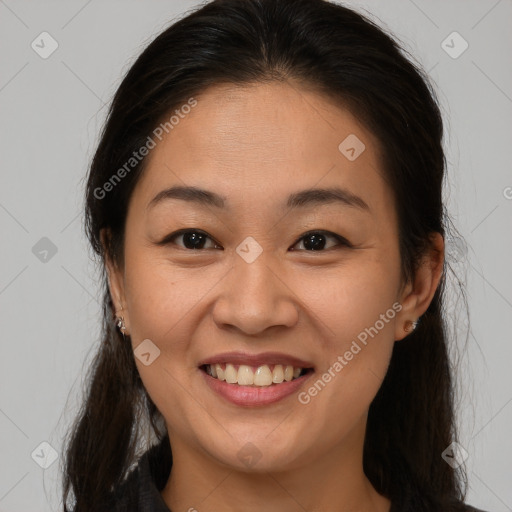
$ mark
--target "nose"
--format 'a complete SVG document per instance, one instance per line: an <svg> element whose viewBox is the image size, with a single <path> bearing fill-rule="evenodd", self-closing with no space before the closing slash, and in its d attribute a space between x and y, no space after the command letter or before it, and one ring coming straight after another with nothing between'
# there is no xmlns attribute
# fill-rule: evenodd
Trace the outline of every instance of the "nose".
<svg viewBox="0 0 512 512"><path fill-rule="evenodd" d="M235 259L234 266L224 281L221 293L215 303L213 310L213 320L221 328L235 328L248 335L257 335L272 327L282 326L291 327L297 323L299 317L298 308L299 300L293 289L293 283L289 283L279 270L279 265L270 265L268 259L261 256L255 261L249 264L241 258Z"/></svg>

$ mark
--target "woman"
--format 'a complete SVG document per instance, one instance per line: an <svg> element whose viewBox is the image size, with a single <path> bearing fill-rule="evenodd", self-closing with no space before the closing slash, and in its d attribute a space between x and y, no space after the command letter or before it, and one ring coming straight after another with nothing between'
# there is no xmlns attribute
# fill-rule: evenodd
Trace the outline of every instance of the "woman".
<svg viewBox="0 0 512 512"><path fill-rule="evenodd" d="M243 511L355 510L383 512L476 510L464 505L463 447L458 445L453 410L452 381L443 316L445 217L442 196L445 165L442 118L429 81L391 38L369 20L347 8L321 0L214 0L171 26L149 45L126 75L115 96L87 181L86 232L102 264L105 306L103 343L92 368L87 398L69 439L64 478L64 510Z"/></svg>

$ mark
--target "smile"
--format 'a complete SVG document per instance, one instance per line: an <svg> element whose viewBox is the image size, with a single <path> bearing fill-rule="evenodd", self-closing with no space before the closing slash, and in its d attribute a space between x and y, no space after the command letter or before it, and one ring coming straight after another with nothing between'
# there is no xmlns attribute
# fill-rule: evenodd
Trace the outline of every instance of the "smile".
<svg viewBox="0 0 512 512"><path fill-rule="evenodd" d="M226 400L238 406L246 407L263 406L277 402L292 394L297 393L313 373L313 368L302 368L289 365L260 365L256 367L240 364L240 365L216 363L211 365L207 364L200 367L201 373L209 388Z"/></svg>
<svg viewBox="0 0 512 512"><path fill-rule="evenodd" d="M206 373L216 379L232 384L262 387L289 382L305 374L309 370L299 367L295 367L291 365L283 365L279 364L269 365L251 366L242 364L238 365L227 363L206 364L202 367Z"/></svg>

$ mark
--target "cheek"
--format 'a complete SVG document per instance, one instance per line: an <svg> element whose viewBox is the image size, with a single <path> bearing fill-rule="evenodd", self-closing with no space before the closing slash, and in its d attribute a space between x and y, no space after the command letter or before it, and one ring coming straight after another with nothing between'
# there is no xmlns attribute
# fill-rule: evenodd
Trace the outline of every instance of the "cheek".
<svg viewBox="0 0 512 512"><path fill-rule="evenodd" d="M321 381L303 397L305 401L318 395L317 407L324 410L321 415L336 415L339 410L350 411L356 416L366 409L377 392L386 373L394 344L394 328L396 313L401 307L397 301L395 292L399 275L397 266L393 267L384 261L367 261L337 269L331 275L301 280L300 295L303 299L304 308L310 311L319 331L318 338L318 348L322 353L322 366L318 376Z"/></svg>
<svg viewBox="0 0 512 512"><path fill-rule="evenodd" d="M378 322L377 329L388 334L393 330L393 322L396 312L392 307L396 300L396 292L398 280L398 269L381 261L370 261L362 258L359 262L349 265L344 265L330 271L316 274L302 274L300 279L295 280L294 288L300 296L304 309L320 322L320 327L325 330L325 340L335 339L342 343L357 337L361 332ZM380 321L381 315L385 315L384 322Z"/></svg>
<svg viewBox="0 0 512 512"><path fill-rule="evenodd" d="M164 259L145 254L141 250L140 254L132 254L126 261L126 271L125 278L130 324L130 336L135 354L136 365L144 386L154 403L166 418L173 418L174 425L183 423L181 418L185 418L186 404L183 400L184 383L189 381L191 373L197 371L196 367L189 364L190 354L190 347L194 326L187 320L193 313L205 290L205 274L201 283L199 271L177 270ZM146 365L143 358L137 357L137 348L147 343L151 363ZM153 352L158 355L153 358Z"/></svg>
<svg viewBox="0 0 512 512"><path fill-rule="evenodd" d="M198 269L175 269L165 258L146 257L142 254L138 257L133 255L126 265L126 283L128 307L132 340L139 342L146 338L158 340L169 339L169 333L176 329L181 330L186 327L184 320L188 314L201 299L207 289L208 273Z"/></svg>

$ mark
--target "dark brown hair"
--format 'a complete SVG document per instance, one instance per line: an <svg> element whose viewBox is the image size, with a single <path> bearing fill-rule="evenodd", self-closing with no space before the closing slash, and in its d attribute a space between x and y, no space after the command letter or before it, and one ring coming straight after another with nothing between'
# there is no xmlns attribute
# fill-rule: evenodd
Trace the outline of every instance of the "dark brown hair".
<svg viewBox="0 0 512 512"><path fill-rule="evenodd" d="M312 88L346 106L377 137L383 149L383 173L392 190L398 217L402 275L404 282L412 278L422 255L430 248L429 234L438 232L445 236L448 218L443 206L442 189L446 163L442 144L443 125L436 95L426 75L399 44L368 18L348 8L322 0L214 0L171 25L146 48L126 74L113 99L87 179L85 231L95 252L99 257L104 298L102 343L89 370L87 394L67 440L64 479L64 511L98 512L135 463L139 428L146 419L157 437L161 482L167 478L172 462L168 436L158 425L161 415L146 392L137 371L131 346L114 327L114 312L104 262L107 257L122 267L124 231L129 200L144 169L144 158L102 197L98 192L146 141L157 125L177 107L217 83L245 84L280 80ZM443 305L446 265L438 289L415 331L395 346L387 375L370 407L364 449L364 471L378 492L397 503L407 503L417 512L429 510L455 510L464 497L465 477L462 469L456 471L440 457L444 449L457 437L453 414L454 400ZM99 230L107 227L112 234L103 247Z"/></svg>

